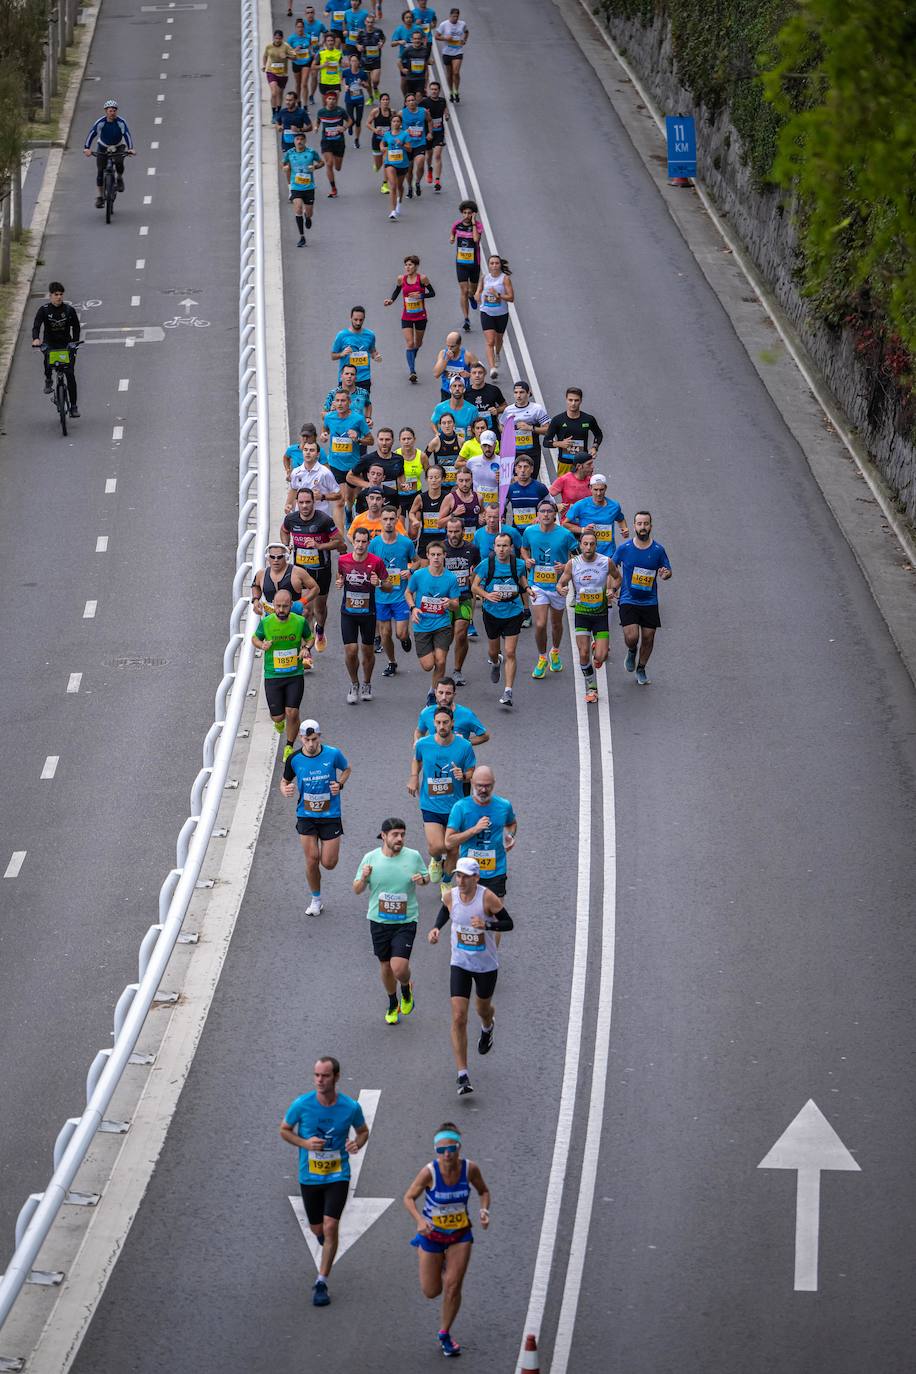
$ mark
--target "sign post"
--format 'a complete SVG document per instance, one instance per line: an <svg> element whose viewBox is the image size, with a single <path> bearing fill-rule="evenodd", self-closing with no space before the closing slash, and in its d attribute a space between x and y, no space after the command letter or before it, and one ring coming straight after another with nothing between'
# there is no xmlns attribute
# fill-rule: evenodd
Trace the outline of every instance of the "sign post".
<svg viewBox="0 0 916 1374"><path fill-rule="evenodd" d="M668 159L668 177L672 184L680 186L689 185L689 178L696 176L697 169L695 121L693 116L666 116L667 155Z"/></svg>

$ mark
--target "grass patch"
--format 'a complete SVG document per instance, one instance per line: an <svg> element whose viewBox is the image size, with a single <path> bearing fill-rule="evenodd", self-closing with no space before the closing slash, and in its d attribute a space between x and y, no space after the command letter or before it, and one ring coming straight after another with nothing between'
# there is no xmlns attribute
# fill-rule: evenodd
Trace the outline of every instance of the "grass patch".
<svg viewBox="0 0 916 1374"><path fill-rule="evenodd" d="M34 118L24 126L23 138L26 143L45 140L56 141L61 140L61 117L65 100L71 85L75 80L77 72L76 47L68 49L68 58L58 66L58 95L52 97L50 118L47 123Z"/></svg>
<svg viewBox="0 0 916 1374"><path fill-rule="evenodd" d="M24 274L30 270L30 265L27 261L30 243L30 233L27 229L23 234L21 241L11 243L11 281L0 286L0 346L6 343L13 327L18 328L18 321L11 318L13 300L18 286Z"/></svg>

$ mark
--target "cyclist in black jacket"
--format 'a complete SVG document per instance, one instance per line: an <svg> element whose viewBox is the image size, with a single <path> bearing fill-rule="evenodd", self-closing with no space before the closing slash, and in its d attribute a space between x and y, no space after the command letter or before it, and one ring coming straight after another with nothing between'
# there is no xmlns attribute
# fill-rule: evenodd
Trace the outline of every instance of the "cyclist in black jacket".
<svg viewBox="0 0 916 1374"><path fill-rule="evenodd" d="M79 318L73 305L63 301L64 287L60 282L52 281L49 286L49 300L37 309L32 328L32 347L37 348L43 343L48 349L63 349L80 340L81 330ZM77 406L77 387L75 375L75 354L71 351L71 360L66 369L71 417L80 418ZM52 369L46 354L44 359L45 393L49 395L52 391Z"/></svg>

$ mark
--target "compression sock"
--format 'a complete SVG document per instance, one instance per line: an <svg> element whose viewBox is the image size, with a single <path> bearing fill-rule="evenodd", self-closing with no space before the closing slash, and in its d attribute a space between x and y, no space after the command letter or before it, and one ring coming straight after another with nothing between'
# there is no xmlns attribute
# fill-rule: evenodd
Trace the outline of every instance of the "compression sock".
<svg viewBox="0 0 916 1374"><path fill-rule="evenodd" d="M300 234L300 236L304 235L304 216L296 214L295 217L296 224Z"/></svg>
<svg viewBox="0 0 916 1374"><path fill-rule="evenodd" d="M580 665L585 681L587 690L591 691L596 689L596 680L594 666L590 660L587 664Z"/></svg>
<svg viewBox="0 0 916 1374"><path fill-rule="evenodd" d="M412 349L406 349L406 355L408 370L412 373L416 371L416 350Z"/></svg>

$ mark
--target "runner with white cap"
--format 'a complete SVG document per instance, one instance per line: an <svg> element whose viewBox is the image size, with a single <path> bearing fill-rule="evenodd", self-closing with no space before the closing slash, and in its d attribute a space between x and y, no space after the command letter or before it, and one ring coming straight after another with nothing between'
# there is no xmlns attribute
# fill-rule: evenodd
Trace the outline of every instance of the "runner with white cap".
<svg viewBox="0 0 916 1374"><path fill-rule="evenodd" d="M498 437L494 431L486 430L481 433L479 440L482 454L467 459L466 468L472 475L473 487L480 499L483 509L490 505L498 505L499 477L499 460L497 456Z"/></svg>
<svg viewBox="0 0 916 1374"><path fill-rule="evenodd" d="M320 725L316 719L308 718L298 727L303 746L286 759L279 791L288 799L298 794L296 827L302 845L311 899L305 914L317 917L323 909L321 897L321 868L330 871L336 867L339 859L340 838L343 834L340 794L351 772L347 759L339 749L322 744Z"/></svg>
<svg viewBox="0 0 916 1374"><path fill-rule="evenodd" d="M457 1070L457 1092L460 1097L474 1091L469 1079L467 1063L467 1025L470 996L473 988L481 1027L477 1045L478 1053L485 1056L492 1049L494 1033L494 1011L492 999L496 984L499 964L496 933L513 929L513 921L503 904L502 898L480 884L478 861L466 856L458 860L455 870L457 885L442 895L442 904L434 926L427 936L430 944L438 944L441 929L451 920L451 958L450 981L452 1017L451 1042Z"/></svg>
<svg viewBox="0 0 916 1374"><path fill-rule="evenodd" d="M574 502L567 508L562 520L562 525L578 537L587 531L595 534L598 554L612 558L615 548L615 524L619 524L622 538L629 539L629 531L625 515L619 503L607 497L607 477L600 473L595 473L589 478L590 495Z"/></svg>

